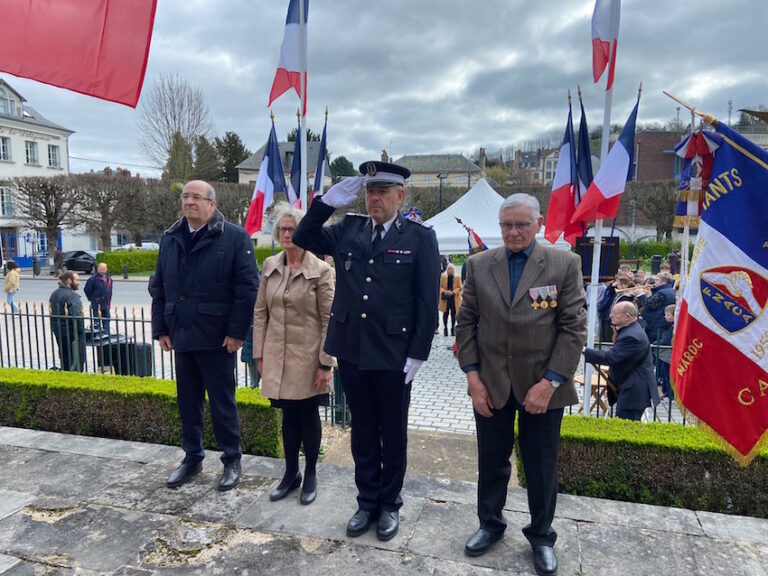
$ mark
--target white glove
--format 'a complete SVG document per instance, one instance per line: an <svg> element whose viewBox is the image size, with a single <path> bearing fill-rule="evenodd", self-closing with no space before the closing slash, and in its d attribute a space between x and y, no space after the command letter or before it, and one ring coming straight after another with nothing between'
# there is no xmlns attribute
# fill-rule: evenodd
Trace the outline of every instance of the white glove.
<svg viewBox="0 0 768 576"><path fill-rule="evenodd" d="M331 187L321 198L322 202L327 205L335 208L339 208L347 205L353 202L357 197L363 186L364 176L354 176L345 179Z"/></svg>
<svg viewBox="0 0 768 576"><path fill-rule="evenodd" d="M414 379L418 371L422 365L424 361L423 360L415 359L408 357L405 365L402 371L406 374L405 379L405 384L411 383Z"/></svg>

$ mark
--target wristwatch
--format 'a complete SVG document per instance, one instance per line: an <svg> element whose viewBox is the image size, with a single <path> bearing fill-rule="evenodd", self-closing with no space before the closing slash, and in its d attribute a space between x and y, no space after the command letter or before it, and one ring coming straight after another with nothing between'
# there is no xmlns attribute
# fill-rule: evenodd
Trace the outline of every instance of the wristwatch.
<svg viewBox="0 0 768 576"><path fill-rule="evenodd" d="M553 388L553 389L557 390L562 384L563 383L559 380L555 379L550 379L550 383Z"/></svg>

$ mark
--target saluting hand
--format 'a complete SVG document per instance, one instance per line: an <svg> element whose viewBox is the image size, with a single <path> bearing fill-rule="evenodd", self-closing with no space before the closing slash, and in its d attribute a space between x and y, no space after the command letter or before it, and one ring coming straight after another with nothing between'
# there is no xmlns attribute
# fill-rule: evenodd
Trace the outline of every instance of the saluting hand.
<svg viewBox="0 0 768 576"><path fill-rule="evenodd" d="M364 178L363 176L352 176L344 179L331 187L321 198L322 202L327 205L335 208L339 208L347 205L353 202L358 196L362 189Z"/></svg>

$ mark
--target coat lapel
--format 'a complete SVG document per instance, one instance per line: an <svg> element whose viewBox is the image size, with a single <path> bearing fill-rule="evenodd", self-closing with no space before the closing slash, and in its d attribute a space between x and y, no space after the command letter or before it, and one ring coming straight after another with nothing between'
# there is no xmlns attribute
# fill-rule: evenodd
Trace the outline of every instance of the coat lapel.
<svg viewBox="0 0 768 576"><path fill-rule="evenodd" d="M528 294L529 289L533 287L535 282L545 267L544 263L543 250L536 242L532 251L523 270L522 275L518 284L512 306L514 306L524 295Z"/></svg>
<svg viewBox="0 0 768 576"><path fill-rule="evenodd" d="M366 254L370 254L372 249L372 242L373 226L372 219L369 217L365 223L358 232L358 241Z"/></svg>
<svg viewBox="0 0 768 576"><path fill-rule="evenodd" d="M491 263L491 274L499 289L507 307L511 306L509 269L509 263L507 257L506 249L502 247L498 249Z"/></svg>

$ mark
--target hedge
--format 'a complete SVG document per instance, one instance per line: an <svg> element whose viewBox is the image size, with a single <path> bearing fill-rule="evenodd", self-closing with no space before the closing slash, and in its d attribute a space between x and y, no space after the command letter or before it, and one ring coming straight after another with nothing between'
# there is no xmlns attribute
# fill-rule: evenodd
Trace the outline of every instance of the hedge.
<svg viewBox="0 0 768 576"><path fill-rule="evenodd" d="M588 418L580 416L565 416L562 423L559 459L559 491L570 494L731 514L768 518L768 444L763 448L747 467L741 467L701 429L688 425L653 423L646 424L613 418ZM525 486L524 473L516 444L518 479Z"/></svg>
<svg viewBox="0 0 768 576"><path fill-rule="evenodd" d="M96 257L96 263L105 262L114 275L122 272L124 264L128 273L145 272L156 269L158 254L158 250L150 250L130 249L113 252L103 253L98 253ZM264 261L267 257L271 256L273 252L270 246L264 247L255 247L254 252L256 259L261 270ZM281 247L275 246L275 253L282 251Z"/></svg>
<svg viewBox="0 0 768 576"><path fill-rule="evenodd" d="M150 378L8 368L1 368L0 373L0 425L64 433L181 446L181 427L177 406L175 381ZM256 390L238 387L236 394L241 426L243 452L250 454L277 457L281 455L281 435L279 411L272 409L268 400ZM205 412L204 447L216 450L208 403L206 402Z"/></svg>

